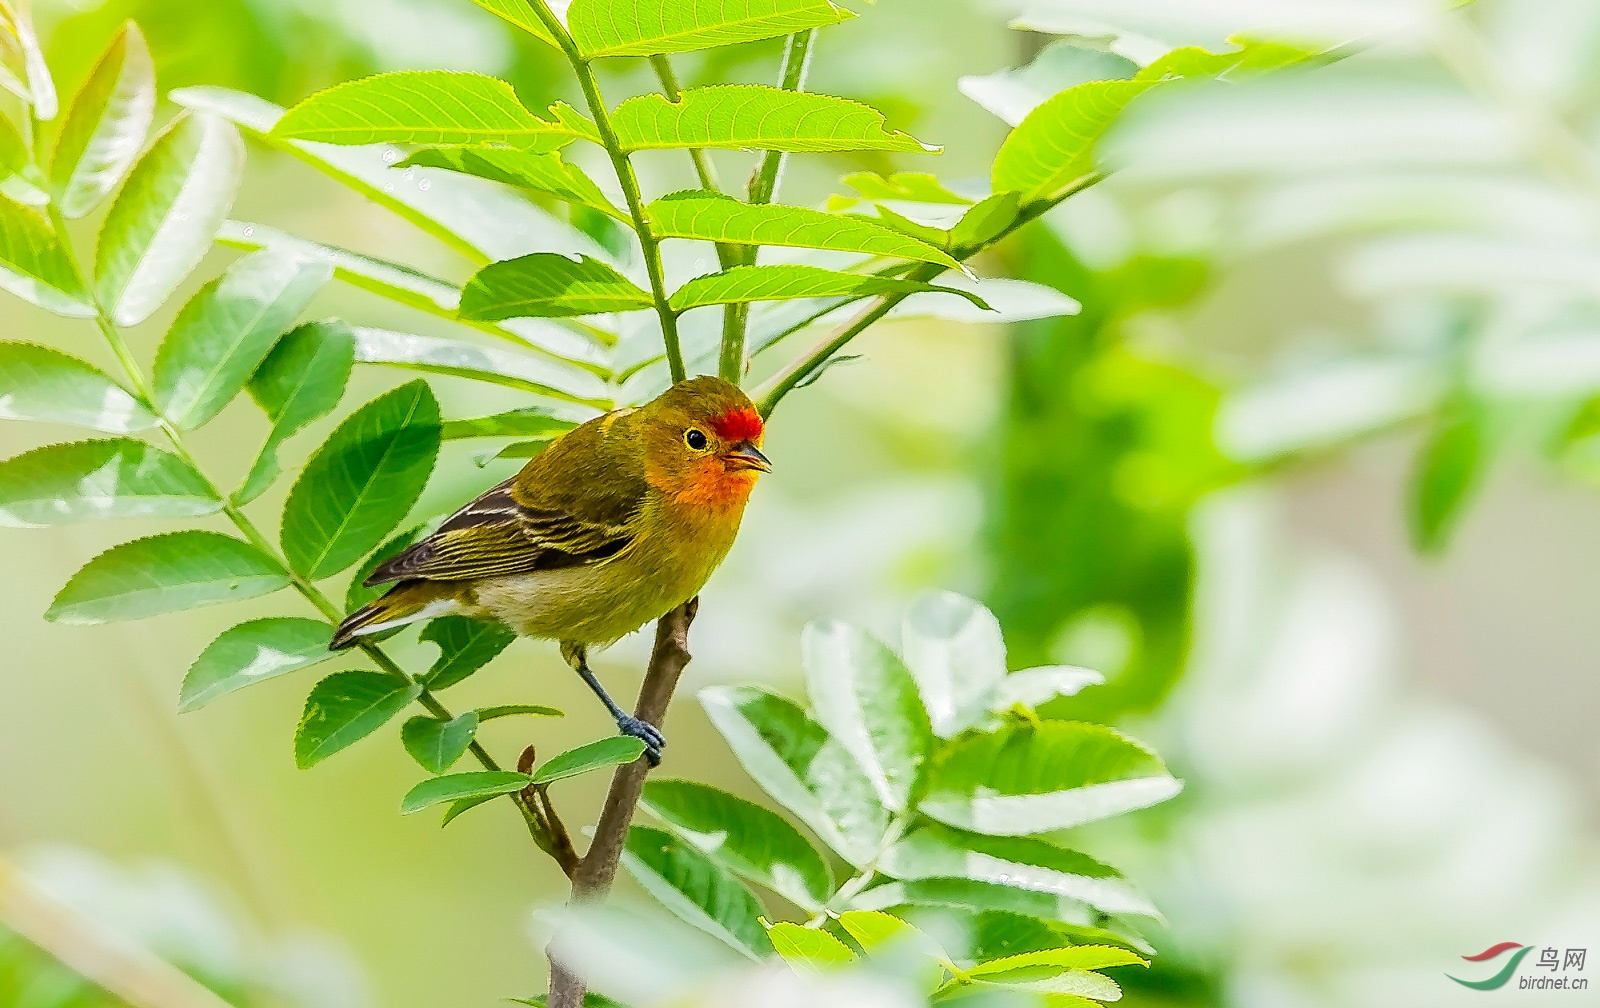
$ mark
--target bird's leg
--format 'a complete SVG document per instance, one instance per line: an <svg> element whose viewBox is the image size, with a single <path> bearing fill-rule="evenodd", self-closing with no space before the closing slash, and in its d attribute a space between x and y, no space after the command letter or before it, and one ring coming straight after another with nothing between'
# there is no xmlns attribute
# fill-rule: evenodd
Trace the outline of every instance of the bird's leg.
<svg viewBox="0 0 1600 1008"><path fill-rule="evenodd" d="M660 766L661 752L667 742L660 730L653 725L630 715L613 700L591 669L587 666L585 645L574 642L561 642L561 654L606 707L614 719L620 733L639 739L646 745L645 754L651 766Z"/></svg>

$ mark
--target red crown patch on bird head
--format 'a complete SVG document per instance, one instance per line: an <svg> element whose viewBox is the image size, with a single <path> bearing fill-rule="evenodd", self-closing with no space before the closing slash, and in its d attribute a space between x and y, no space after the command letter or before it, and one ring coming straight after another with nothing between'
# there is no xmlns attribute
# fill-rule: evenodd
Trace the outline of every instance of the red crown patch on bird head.
<svg viewBox="0 0 1600 1008"><path fill-rule="evenodd" d="M726 442L734 443L747 440L754 441L761 437L763 430L763 423L758 413L751 407L742 407L729 410L713 420L711 425L716 434Z"/></svg>

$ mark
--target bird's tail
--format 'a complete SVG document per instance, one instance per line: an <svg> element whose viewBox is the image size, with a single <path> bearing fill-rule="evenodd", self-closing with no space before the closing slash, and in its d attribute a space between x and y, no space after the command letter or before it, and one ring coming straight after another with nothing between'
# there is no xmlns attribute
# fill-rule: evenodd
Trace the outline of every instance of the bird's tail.
<svg viewBox="0 0 1600 1008"><path fill-rule="evenodd" d="M458 609L453 586L447 583L414 580L399 583L384 595L351 613L338 627L329 646L330 650L340 650L353 646L359 637L378 633L414 622L450 613Z"/></svg>

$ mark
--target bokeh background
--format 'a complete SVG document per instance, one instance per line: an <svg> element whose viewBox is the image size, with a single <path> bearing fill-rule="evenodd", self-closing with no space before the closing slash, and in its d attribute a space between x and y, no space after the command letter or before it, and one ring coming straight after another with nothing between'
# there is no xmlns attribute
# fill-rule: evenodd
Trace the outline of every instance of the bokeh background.
<svg viewBox="0 0 1600 1008"><path fill-rule="evenodd" d="M1591 399L1600 393L1600 8L1585 0L1487 0L1459 10L1396 1L881 0L824 37L813 71L816 88L867 99L946 153L921 161L794 160L784 198L820 204L847 170L930 170L949 180L980 179L1006 128L1046 95L1148 52L1250 32L1297 32L1361 50L1335 65L1149 99L1103 149L1118 172L979 264L978 272L1048 283L1084 303L1079 316L1007 326L895 321L861 339L857 359L787 400L768 437L777 472L761 482L736 551L705 592L690 669L671 719L670 772L755 796L691 697L710 682L798 683L798 631L810 619L841 616L894 641L907 600L930 587L958 590L989 603L1004 625L1014 667L1064 661L1102 669L1110 683L1072 701L1083 716L1130 726L1158 747L1187 785L1183 797L1085 841L1148 888L1169 919L1157 966L1127 1004L1427 1007L1489 998L1443 979L1467 955L1501 941L1600 950L1600 581L1600 438ZM441 832L433 816L397 817L396 801L417 775L398 746L371 740L306 773L295 770L289 744L309 680L289 675L180 718L176 688L191 659L250 605L85 629L47 624L40 615L72 572L101 550L157 524L0 531L0 853L51 894L247 1003L348 1008L486 1004L543 990L542 935L529 911L565 890L499 802ZM197 82L238 87L286 104L340 79L384 70L443 66L506 76L534 108L568 94L562 66L465 0L39 0L35 9L62 92L70 93L121 20L136 18L152 41L163 91ZM235 215L463 279L470 268L428 237L287 158L256 148ZM548 646L520 641L460 690L467 703L542 702L570 712L561 722L488 725L491 747L562 749L609 732L609 722ZM21 1006L108 1004L0 928L0 999ZM107 363L93 331L4 298L0 331ZM452 444L417 513L444 511L511 471ZM425 333L446 325L334 285L310 312ZM195 439L221 472L263 433L260 417L237 404ZM777 47L757 45L679 65L687 79L765 79ZM447 416L513 407L514 395L435 378ZM636 683L646 646L635 637L601 657L601 675L623 693ZM0 457L77 435L72 430L0 425ZM598 775L563 784L568 822L592 820L604 783ZM1462 487L1441 521L1418 513L1421 490ZM371 398L395 376L358 370L347 402ZM146 360L182 298L133 336ZM645 166L658 192L684 170L664 157ZM331 425L325 421L286 449L302 459ZM1500 991L1500 1000L1544 1001L1558 993ZM645 81L610 79L614 99Z"/></svg>

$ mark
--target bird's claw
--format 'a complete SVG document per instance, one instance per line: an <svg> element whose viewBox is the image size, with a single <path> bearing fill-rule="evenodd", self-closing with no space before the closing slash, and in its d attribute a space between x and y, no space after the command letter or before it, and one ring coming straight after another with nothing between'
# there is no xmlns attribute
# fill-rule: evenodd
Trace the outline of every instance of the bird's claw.
<svg viewBox="0 0 1600 1008"><path fill-rule="evenodd" d="M653 725L640 719L628 716L617 719L618 730L621 734L639 739L645 744L645 755L651 767L659 766L662 758L661 750L666 746L665 735Z"/></svg>

